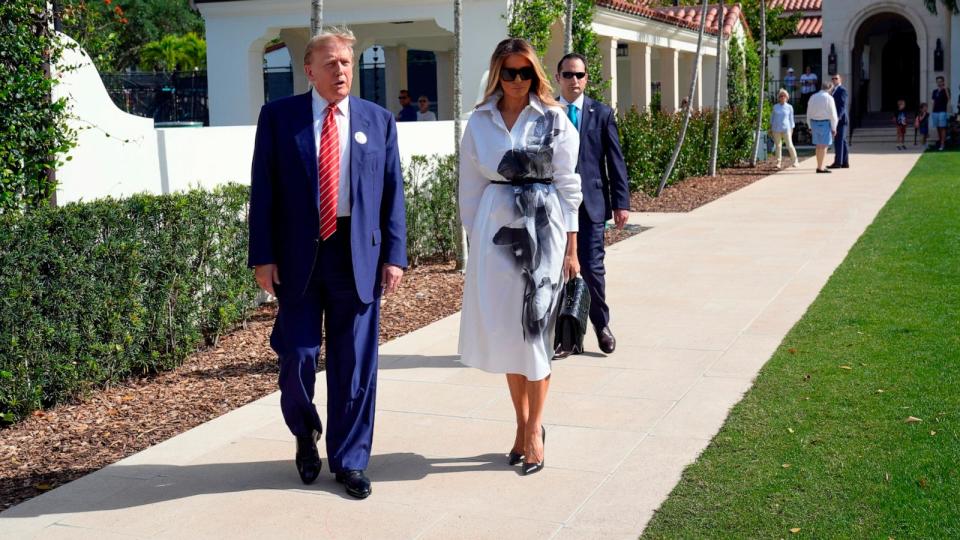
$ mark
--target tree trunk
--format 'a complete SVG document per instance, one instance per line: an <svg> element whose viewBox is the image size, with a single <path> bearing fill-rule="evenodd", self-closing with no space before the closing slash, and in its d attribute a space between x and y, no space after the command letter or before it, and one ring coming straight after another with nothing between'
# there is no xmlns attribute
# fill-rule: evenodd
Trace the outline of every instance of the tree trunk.
<svg viewBox="0 0 960 540"><path fill-rule="evenodd" d="M574 0L566 0L565 15L564 38L564 55L573 52L573 40L572 36L573 32L573 22Z"/></svg>
<svg viewBox="0 0 960 540"><path fill-rule="evenodd" d="M311 0L311 36L318 36L322 31L323 0Z"/></svg>
<svg viewBox="0 0 960 540"><path fill-rule="evenodd" d="M454 0L454 64L453 68L454 74L454 87L453 106L454 122L455 174L456 182L453 196L456 213L456 221L453 225L456 229L454 234L456 255L456 270L465 271L467 260L467 242L465 229L462 225L459 204L459 175L461 154L460 153L460 145L462 134L461 118L462 114L462 75L461 70L462 48L462 0Z"/></svg>
<svg viewBox="0 0 960 540"><path fill-rule="evenodd" d="M722 77L724 41L723 28L725 20L723 0L719 0L718 11L719 31L718 38L715 82L714 105L714 117L709 174L712 178L717 176L717 158L719 142L720 107L721 83Z"/></svg>
<svg viewBox="0 0 960 540"><path fill-rule="evenodd" d="M694 93L699 75L699 68L701 64L703 38L707 15L708 0L702 0L701 17L698 35L696 54L696 58L692 69L691 82L686 107L683 112L684 116L677 142L670 160L663 174L655 196L659 196L663 190L671 174L682 147L689 121L691 113L692 98Z"/></svg>
<svg viewBox="0 0 960 540"><path fill-rule="evenodd" d="M765 78L766 72L767 51L766 34L766 18L765 1L761 1L760 5L761 31L760 80L758 96L758 101L757 124L755 136L755 144L754 151L751 158L750 165L756 166L759 156L761 141L765 138L761 132L762 126L766 91L765 86L766 82Z"/></svg>

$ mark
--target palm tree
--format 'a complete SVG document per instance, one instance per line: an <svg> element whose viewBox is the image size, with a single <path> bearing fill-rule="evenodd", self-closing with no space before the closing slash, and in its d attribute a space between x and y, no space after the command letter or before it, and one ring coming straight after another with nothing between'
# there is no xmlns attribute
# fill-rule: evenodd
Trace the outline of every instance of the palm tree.
<svg viewBox="0 0 960 540"><path fill-rule="evenodd" d="M462 82L461 69L462 47L462 0L454 0L454 87L453 105L454 121L454 141L456 174L456 189L454 189L454 206L456 210L456 222L454 226L456 230L454 235L456 255L456 270L465 271L467 262L467 246L466 233L462 223L458 201L459 188L460 152L460 144L462 133L461 117L462 111Z"/></svg>
<svg viewBox="0 0 960 540"><path fill-rule="evenodd" d="M322 24L323 2L322 0L311 0L311 35L314 36L319 35L322 31Z"/></svg>
<svg viewBox="0 0 960 540"><path fill-rule="evenodd" d="M755 167L759 156L761 141L764 137L762 129L765 95L766 95L765 82L767 54L766 31L766 0L760 2L761 43L760 68L760 75L758 101L757 122L754 151L751 158L750 163L751 167Z"/></svg>
<svg viewBox="0 0 960 540"><path fill-rule="evenodd" d="M564 38L564 54L567 54L573 51L573 40L572 36L573 30L573 22L574 0L566 0L565 5L565 15Z"/></svg>
<svg viewBox="0 0 960 540"><path fill-rule="evenodd" d="M721 76L723 64L723 56L724 36L723 31L725 20L723 0L719 0L718 9L718 37L715 80L714 109L713 135L712 139L709 175L713 177L717 176L717 159L719 140L720 108Z"/></svg>
<svg viewBox="0 0 960 540"><path fill-rule="evenodd" d="M696 58L692 70L690 89L687 95L692 99L687 99L687 104L683 112L684 116L677 142L670 160L664 172L657 190L654 196L659 196L664 188L674 167L680 152L688 125L691 113L691 104L699 74L699 68L701 64L702 52L702 44L706 21L708 0L703 0L702 4L696 52Z"/></svg>

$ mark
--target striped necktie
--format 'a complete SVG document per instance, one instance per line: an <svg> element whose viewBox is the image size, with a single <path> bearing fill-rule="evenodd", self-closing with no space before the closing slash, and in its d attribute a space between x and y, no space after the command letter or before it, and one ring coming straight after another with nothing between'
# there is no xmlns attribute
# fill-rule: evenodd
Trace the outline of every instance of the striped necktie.
<svg viewBox="0 0 960 540"><path fill-rule="evenodd" d="M337 109L336 103L330 103L327 108L327 112L322 125L318 158L319 184L319 192L320 202L319 207L320 229L320 236L322 240L326 240L336 231L337 221L337 209L340 173L340 145L338 129L335 116Z"/></svg>

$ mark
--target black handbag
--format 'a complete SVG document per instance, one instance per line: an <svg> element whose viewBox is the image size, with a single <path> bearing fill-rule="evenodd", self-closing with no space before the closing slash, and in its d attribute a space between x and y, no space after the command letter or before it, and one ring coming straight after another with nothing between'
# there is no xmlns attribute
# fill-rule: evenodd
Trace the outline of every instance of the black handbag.
<svg viewBox="0 0 960 540"><path fill-rule="evenodd" d="M555 357L563 358L572 354L579 354L583 352L583 342L587 327L590 307L590 294L584 279L578 275L566 283L563 289L560 308L555 331Z"/></svg>

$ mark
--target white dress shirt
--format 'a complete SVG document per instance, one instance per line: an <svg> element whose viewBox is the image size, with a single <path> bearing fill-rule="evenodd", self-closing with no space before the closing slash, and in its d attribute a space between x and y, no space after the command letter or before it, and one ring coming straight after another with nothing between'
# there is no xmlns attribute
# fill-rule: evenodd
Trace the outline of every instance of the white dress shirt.
<svg viewBox="0 0 960 540"><path fill-rule="evenodd" d="M437 119L436 114L432 111L423 112L417 111L417 121L436 121Z"/></svg>
<svg viewBox="0 0 960 540"><path fill-rule="evenodd" d="M823 89L812 96L808 102L807 111L807 120L829 120L831 124L831 129L835 131L838 124L838 116L834 99L831 94Z"/></svg>
<svg viewBox="0 0 960 540"><path fill-rule="evenodd" d="M578 132L582 132L583 118L583 111L584 95L582 92L572 104L574 106L577 108L577 114L578 124L577 126ZM559 100L562 105L567 106L572 105L561 95ZM567 114L567 115L569 119L569 114Z"/></svg>
<svg viewBox="0 0 960 540"><path fill-rule="evenodd" d="M496 94L476 108L468 121L461 146L460 183L459 196L462 222L467 231L471 231L484 191L491 182L506 180L497 170L506 151L524 148L527 141L533 139L536 120L550 111L564 118L566 113L558 107L545 107L535 95L530 95L529 104L521 113L512 128L508 130L497 107L501 94ZM567 232L577 232L579 223L578 215L582 197L580 175L575 172L579 151L579 135L567 117L554 127L555 133L552 139L553 155L553 182L559 197Z"/></svg>
<svg viewBox="0 0 960 540"><path fill-rule="evenodd" d="M347 217L351 215L350 192L350 133L349 96L338 102L336 121L339 136L340 158L340 172L337 211L337 217ZM329 102L319 95L315 88L311 90L312 100L313 122L316 149L319 154L321 132L324 120L326 116Z"/></svg>

